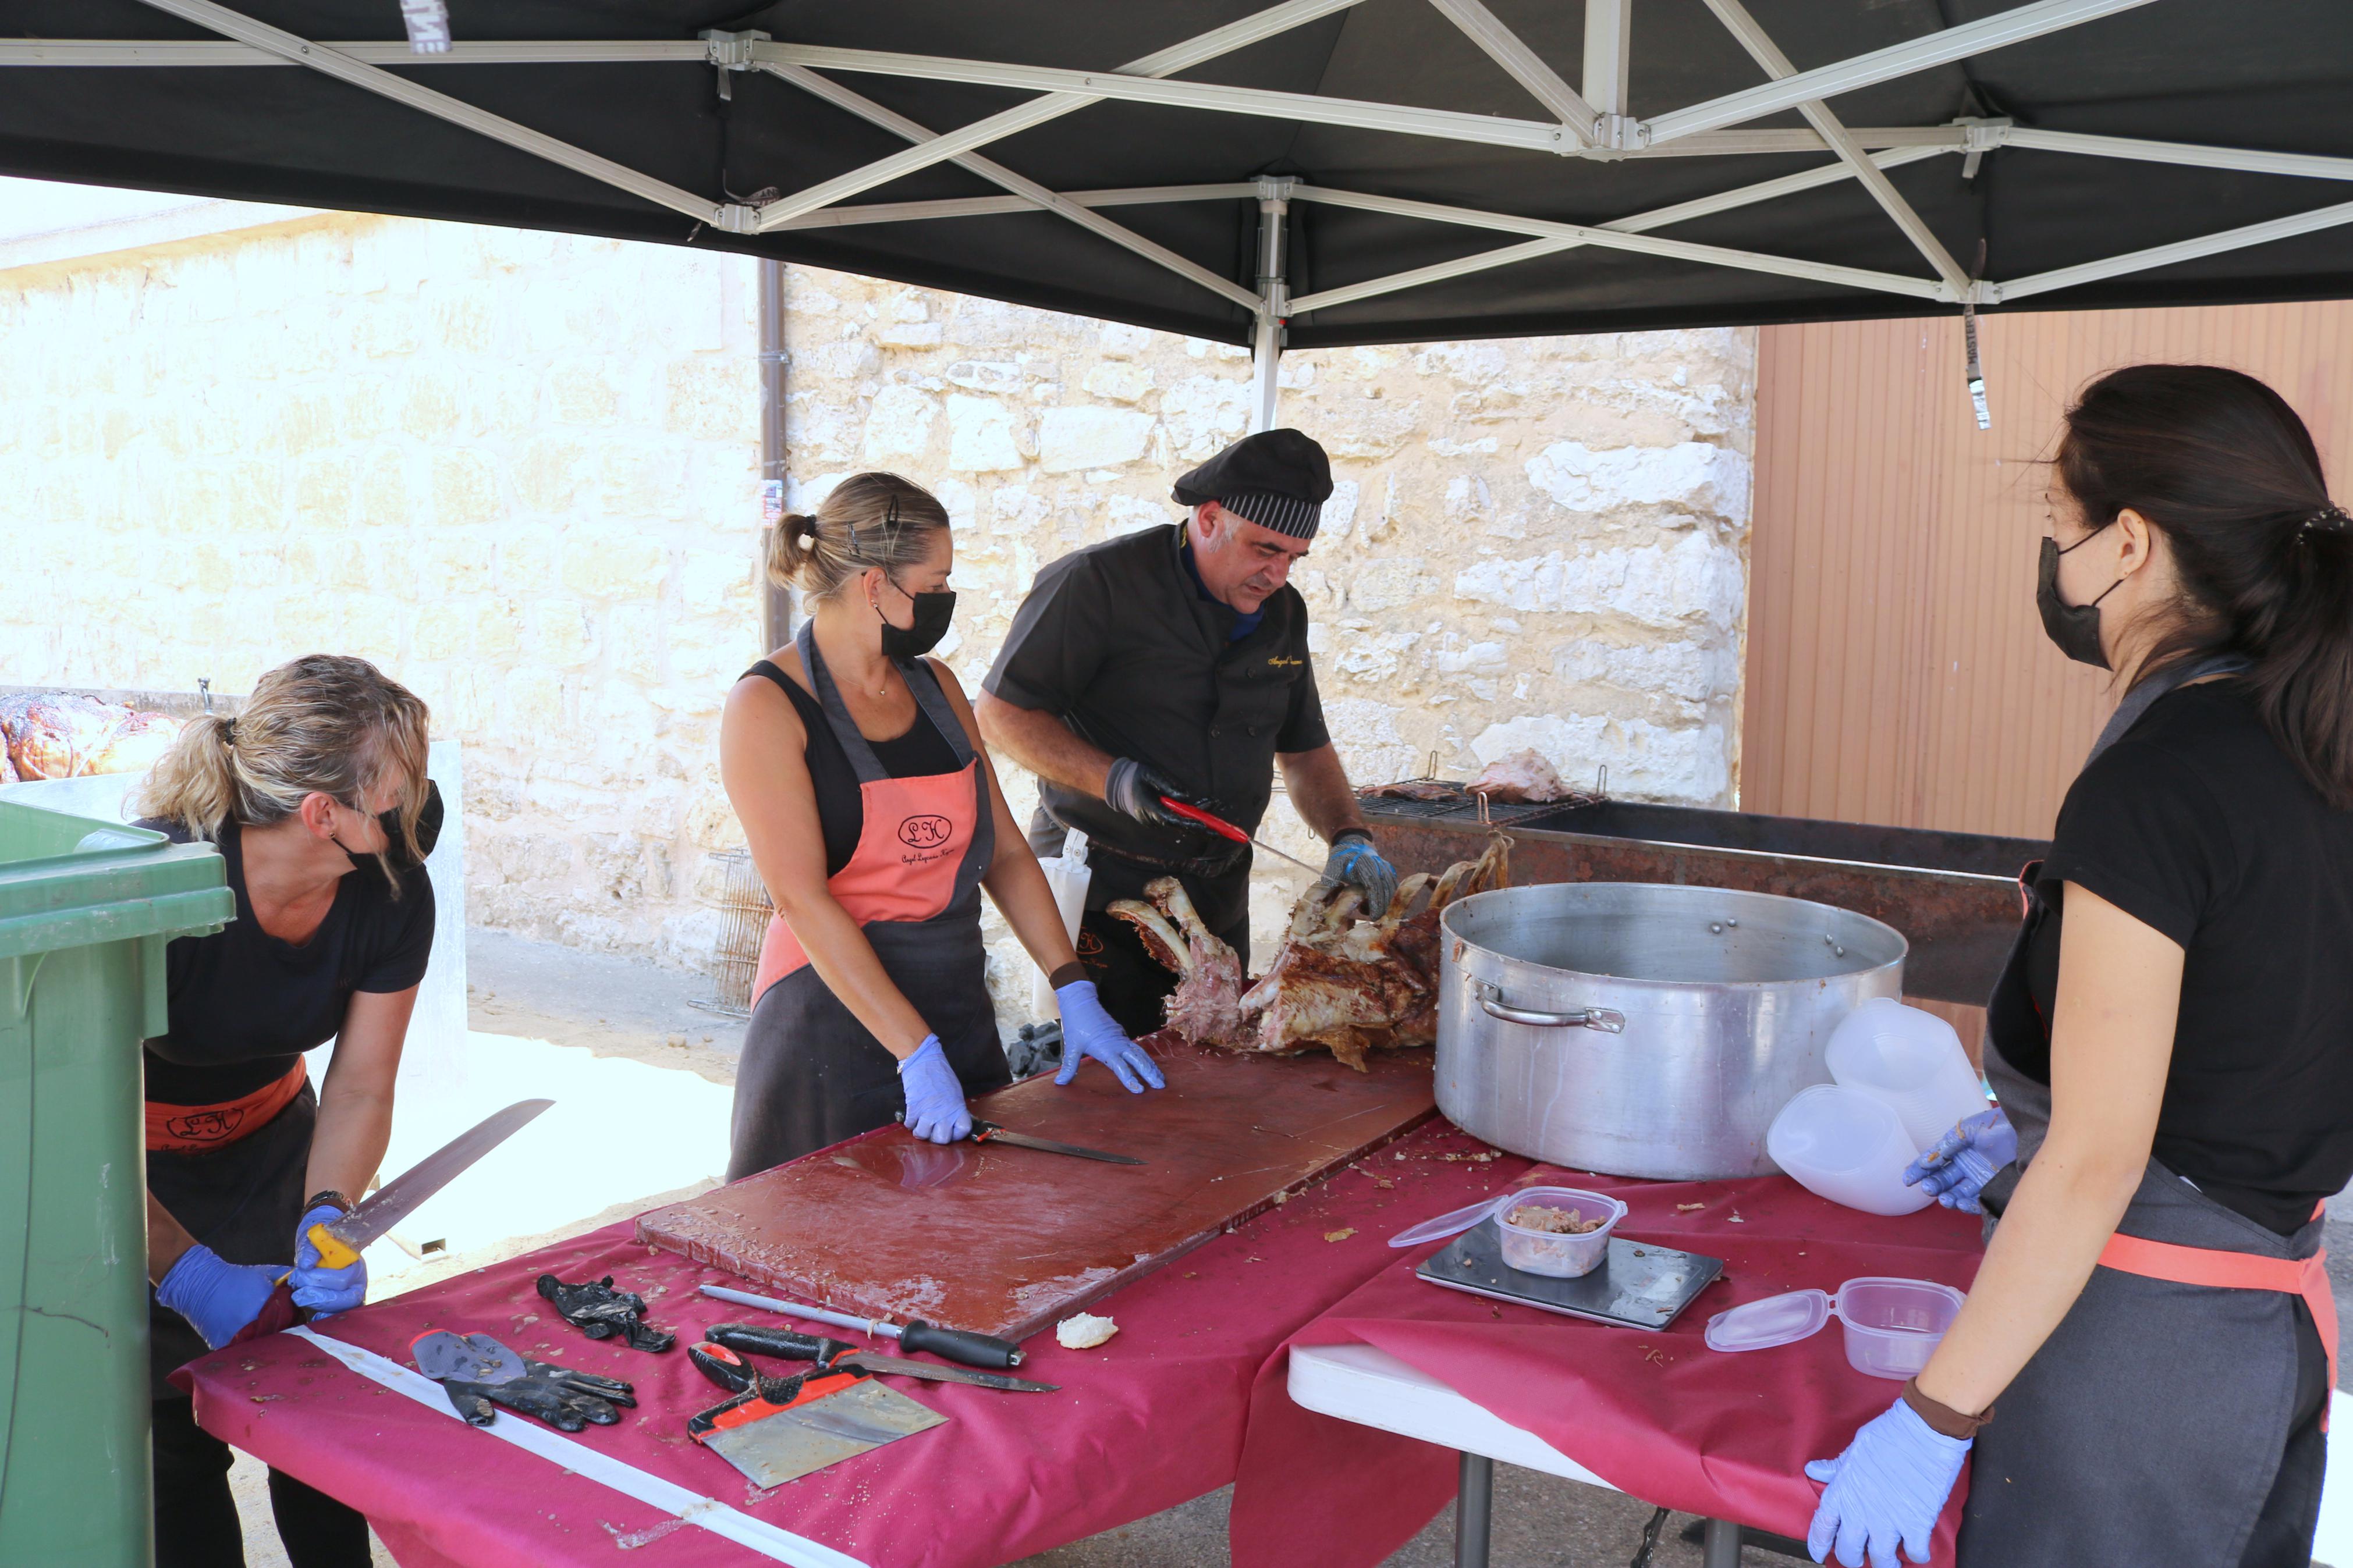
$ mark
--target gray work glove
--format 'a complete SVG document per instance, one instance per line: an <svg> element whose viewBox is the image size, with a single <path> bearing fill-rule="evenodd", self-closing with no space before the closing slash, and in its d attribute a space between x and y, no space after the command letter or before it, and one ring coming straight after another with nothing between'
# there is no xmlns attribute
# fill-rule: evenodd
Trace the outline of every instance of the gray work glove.
<svg viewBox="0 0 2353 1568"><path fill-rule="evenodd" d="M1135 759L1121 757L1112 763L1105 788L1105 802L1123 815L1151 826L1204 831L1200 825L1168 809L1162 802L1164 795L1208 810L1206 803L1174 784L1157 770Z"/></svg>
<svg viewBox="0 0 2353 1568"><path fill-rule="evenodd" d="M1398 876L1395 868L1381 856L1364 829L1344 829L1332 842L1324 874L1325 886L1349 886L1360 892L1364 917L1377 920L1387 912L1398 887Z"/></svg>

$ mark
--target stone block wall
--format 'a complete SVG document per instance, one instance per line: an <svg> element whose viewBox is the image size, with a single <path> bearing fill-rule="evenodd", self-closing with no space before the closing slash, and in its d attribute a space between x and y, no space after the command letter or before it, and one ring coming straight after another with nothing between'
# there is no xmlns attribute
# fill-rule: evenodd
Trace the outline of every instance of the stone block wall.
<svg viewBox="0 0 2353 1568"><path fill-rule="evenodd" d="M697 965L715 924L694 900L704 856L740 840L715 775L715 716L730 679L756 655L756 310L752 262L688 250L375 217L330 216L0 274L0 538L16 570L0 606L0 682L239 689L269 663L317 647L365 653L416 687L468 749L474 918L527 934ZM1724 331L1328 351L1286 356L1282 415L1332 450L1339 487L1315 549L1293 577L1315 614L1319 677L1336 742L1359 782L1477 764L1533 744L1579 783L1606 763L1614 794L1729 805L1735 789L1755 363L1754 334ZM1069 549L1174 517L1169 481L1243 431L1249 359L1240 348L797 268L788 279L788 419L797 506L857 468L887 466L937 489L958 522L958 625L942 652L976 687L1036 568ZM1271 931L1304 877L1267 872L1256 925ZM1321 851L1278 799L1270 837L1312 861ZM1028 978L1000 928L995 969L1009 1007ZM1033 789L1007 779L1025 815Z"/></svg>

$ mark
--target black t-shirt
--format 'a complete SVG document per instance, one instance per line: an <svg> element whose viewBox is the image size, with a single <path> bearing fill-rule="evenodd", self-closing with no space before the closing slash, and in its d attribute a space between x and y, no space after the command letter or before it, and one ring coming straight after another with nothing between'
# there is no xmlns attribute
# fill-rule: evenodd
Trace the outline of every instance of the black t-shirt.
<svg viewBox="0 0 2353 1568"><path fill-rule="evenodd" d="M169 1032L145 1041L145 1098L165 1104L206 1105L238 1099L289 1073L300 1054L325 1043L342 1029L352 992L397 993L417 984L426 973L436 918L432 885L422 868L406 875L396 901L381 880L363 868L343 878L328 915L310 939L298 947L262 931L247 894L237 827L225 826L218 844L236 903L236 918L216 934L174 939L166 947ZM149 819L139 824L185 844L193 837L177 822Z"/></svg>
<svg viewBox="0 0 2353 1568"><path fill-rule="evenodd" d="M770 661L763 659L745 673L772 680L786 692L796 709L807 736L805 756L816 798L826 853L828 878L839 874L853 858L863 829L863 801L854 770L818 700ZM867 741L879 764L891 778L932 776L961 771L951 745L919 705L913 724L899 737Z"/></svg>
<svg viewBox="0 0 2353 1568"><path fill-rule="evenodd" d="M2186 958L2171 1061L2155 1143L2155 1156L2212 1197L2282 1234L2291 1234L2353 1177L2353 813L2332 810L2274 741L2244 688L2227 680L2184 688L2165 697L2080 775L2064 801L2037 887L2052 910L2027 937L2023 964L2005 973L1989 1006L1989 1031L2010 1064L2036 1081L2049 1081L2049 1026L2058 979L2064 882L2083 886L2183 946Z"/></svg>
<svg viewBox="0 0 2353 1568"><path fill-rule="evenodd" d="M1018 610L985 687L1016 707L1053 712L1098 749L1149 763L1178 785L1215 803L1228 820L1254 831L1270 802L1275 755L1315 750L1329 742L1314 673L1304 601L1287 584L1265 600L1257 628L1235 639L1237 611L1200 593L1181 554L1182 524L1145 529L1066 555L1044 567ZM1041 780L1039 812L1029 838L1039 853L1059 853L1064 827L1082 828L1094 845L1128 863L1094 859L1088 906L1134 895L1164 867L1207 857L1237 860L1230 876L1185 879L1210 928L1224 931L1247 912L1247 859L1231 856L1232 845L1207 832L1153 829L1113 811L1103 801Z"/></svg>

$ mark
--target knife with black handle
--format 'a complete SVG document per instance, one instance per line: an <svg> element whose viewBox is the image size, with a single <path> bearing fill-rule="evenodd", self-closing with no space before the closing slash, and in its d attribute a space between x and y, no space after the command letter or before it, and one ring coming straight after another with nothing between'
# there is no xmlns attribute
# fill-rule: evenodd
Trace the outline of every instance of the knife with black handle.
<svg viewBox="0 0 2353 1568"><path fill-rule="evenodd" d="M695 1351L714 1348L751 1354L815 1362L819 1368L916 1377L928 1381L972 1385L1009 1392L1055 1392L1060 1386L997 1373L915 1362L857 1350L842 1342L764 1326L733 1323L714 1325L706 1331L707 1346L698 1346ZM694 1363L716 1382L720 1378L703 1357Z"/></svg>

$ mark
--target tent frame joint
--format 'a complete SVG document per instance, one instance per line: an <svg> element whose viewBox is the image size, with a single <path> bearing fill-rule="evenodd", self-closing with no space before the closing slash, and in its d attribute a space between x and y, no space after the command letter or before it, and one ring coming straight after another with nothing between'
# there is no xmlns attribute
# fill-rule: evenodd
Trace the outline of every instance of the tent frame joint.
<svg viewBox="0 0 2353 1568"><path fill-rule="evenodd" d="M733 31L713 28L700 30L696 36L705 43L708 63L724 71L742 72L757 68L753 51L754 44L771 41L772 34L758 30Z"/></svg>

